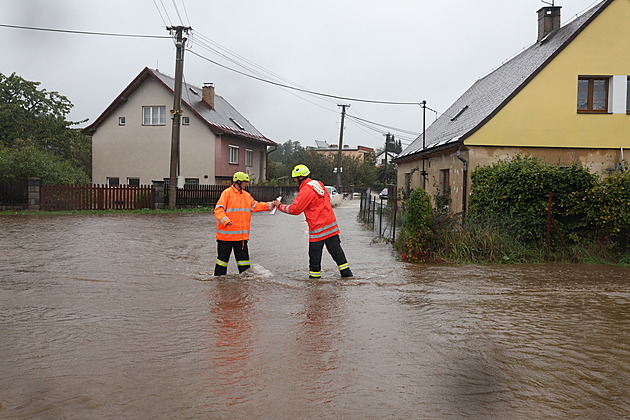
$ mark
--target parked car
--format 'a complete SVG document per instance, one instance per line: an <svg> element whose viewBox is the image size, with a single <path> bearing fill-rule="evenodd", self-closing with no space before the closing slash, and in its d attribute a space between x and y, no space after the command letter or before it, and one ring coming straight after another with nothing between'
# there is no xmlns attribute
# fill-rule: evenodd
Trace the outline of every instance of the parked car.
<svg viewBox="0 0 630 420"><path fill-rule="evenodd" d="M379 194L379 196L382 200L386 200L388 197L388 188L384 188Z"/></svg>
<svg viewBox="0 0 630 420"><path fill-rule="evenodd" d="M331 205L334 207L340 204L341 204L342 200L343 199L341 194L339 194L334 186L325 186L325 187L328 192L330 196Z"/></svg>

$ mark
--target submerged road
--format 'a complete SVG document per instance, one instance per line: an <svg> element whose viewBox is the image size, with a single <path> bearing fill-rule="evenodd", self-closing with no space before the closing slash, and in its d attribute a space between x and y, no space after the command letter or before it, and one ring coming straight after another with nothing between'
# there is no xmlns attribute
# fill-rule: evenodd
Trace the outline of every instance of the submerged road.
<svg viewBox="0 0 630 420"><path fill-rule="evenodd" d="M295 418L533 419L579 418L617 419L630 417L630 269L617 267L570 265L430 266L405 264L397 260L390 246L379 242L355 220L359 209L356 200L337 208L343 246L355 277L341 280L334 262L324 250L321 281L308 281L307 228L302 216L256 213L253 217L250 253L253 268L239 277L232 257L227 276L217 279L211 275L216 255L213 217L209 214L22 216L0 217L0 419L134 419Z"/></svg>

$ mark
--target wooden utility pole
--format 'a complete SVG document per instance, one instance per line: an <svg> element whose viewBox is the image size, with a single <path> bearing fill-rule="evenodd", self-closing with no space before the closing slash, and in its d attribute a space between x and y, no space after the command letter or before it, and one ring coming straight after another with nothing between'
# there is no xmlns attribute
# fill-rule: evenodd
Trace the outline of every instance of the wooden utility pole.
<svg viewBox="0 0 630 420"><path fill-rule="evenodd" d="M182 36L184 32L188 33L191 28L182 26L166 27L171 33L175 32L176 57L175 70L175 79L173 109L171 110L172 120L171 152L170 161L170 174L168 208L175 209L176 205L177 177L179 173L179 156L180 134L180 123L182 111L181 108L181 96L183 80L183 67L185 43L187 39Z"/></svg>
<svg viewBox="0 0 630 420"><path fill-rule="evenodd" d="M351 106L348 104L338 104L338 106L342 108L341 119L340 133L339 140L339 147L338 152L336 182L337 180L336 190L337 188L338 193L342 194L341 187L341 182L342 160L343 136L345 116L346 112L346 108Z"/></svg>
<svg viewBox="0 0 630 420"><path fill-rule="evenodd" d="M384 151L385 161L384 169L383 184L383 188L387 188L387 175L388 161L387 163L388 157L388 148L393 136L388 132L385 136L385 147Z"/></svg>

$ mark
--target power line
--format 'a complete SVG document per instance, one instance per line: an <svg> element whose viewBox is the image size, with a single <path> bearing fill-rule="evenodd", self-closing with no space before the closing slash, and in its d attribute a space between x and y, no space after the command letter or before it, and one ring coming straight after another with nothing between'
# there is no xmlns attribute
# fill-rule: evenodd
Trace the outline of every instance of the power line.
<svg viewBox="0 0 630 420"><path fill-rule="evenodd" d="M109 36L116 37L146 38L168 39L171 37L167 36L149 35L129 34L111 33L99 32L83 31L69 30L46 28L33 27L16 25L0 24L0 27L4 27L16 29L21 29L41 31L52 32L65 33L87 35Z"/></svg>
<svg viewBox="0 0 630 420"><path fill-rule="evenodd" d="M371 124L386 128L392 130L407 134L418 136L421 133L406 130L381 124L354 116L353 115L347 114L346 116L349 118L362 121Z"/></svg>
<svg viewBox="0 0 630 420"><path fill-rule="evenodd" d="M180 23L183 27L184 23L181 16L177 5L175 1L176 0L172 0L173 5L175 9L176 13L179 18Z"/></svg>
<svg viewBox="0 0 630 420"><path fill-rule="evenodd" d="M341 96L323 93L300 88L276 82L246 73L221 64L211 59L201 55L192 50L188 50L193 54L201 58L218 66L242 75L250 78L274 85L314 95L356 102L360 102L380 104L399 105L422 105L418 102L404 102L384 101L355 98Z"/></svg>

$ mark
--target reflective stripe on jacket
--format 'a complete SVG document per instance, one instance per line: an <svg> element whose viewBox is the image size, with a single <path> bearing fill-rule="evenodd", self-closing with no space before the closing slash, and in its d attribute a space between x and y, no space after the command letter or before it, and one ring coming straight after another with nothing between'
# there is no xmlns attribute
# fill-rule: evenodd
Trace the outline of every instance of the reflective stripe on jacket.
<svg viewBox="0 0 630 420"><path fill-rule="evenodd" d="M233 185L223 191L215 207L214 215L217 220L217 225L216 240L233 241L249 240L250 225L252 212L267 211L271 210L272 204L268 202L257 202L253 198L247 191L239 190ZM232 220L232 225L228 226L226 225Z"/></svg>
<svg viewBox="0 0 630 420"><path fill-rule="evenodd" d="M330 197L323 184L319 181L307 178L300 184L298 194L293 203L289 205L281 204L278 209L286 214L298 215L303 212L309 227L309 242L315 242L323 240L335 235L339 234L339 229L334 212L330 203Z"/></svg>

